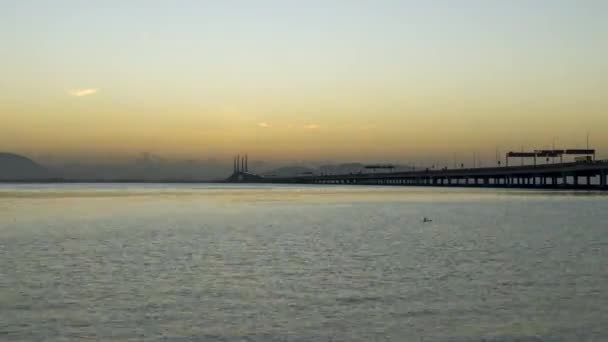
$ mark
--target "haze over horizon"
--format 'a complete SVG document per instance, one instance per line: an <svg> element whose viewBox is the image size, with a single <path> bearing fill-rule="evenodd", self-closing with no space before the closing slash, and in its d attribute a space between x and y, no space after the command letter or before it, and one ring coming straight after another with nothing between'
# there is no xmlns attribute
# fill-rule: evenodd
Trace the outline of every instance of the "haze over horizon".
<svg viewBox="0 0 608 342"><path fill-rule="evenodd" d="M585 147L587 131L600 157L608 157L608 96L608 1L462 1L456 2L390 1L262 1L254 3L243 1L115 1L91 2L59 1L5 1L0 4L0 90L0 150L63 161L128 160L146 150L169 159L217 159L229 163L234 154L245 152L256 159L277 162L298 160L381 161L427 163L455 158L467 163L475 153L487 162L494 159L495 151L558 147Z"/></svg>

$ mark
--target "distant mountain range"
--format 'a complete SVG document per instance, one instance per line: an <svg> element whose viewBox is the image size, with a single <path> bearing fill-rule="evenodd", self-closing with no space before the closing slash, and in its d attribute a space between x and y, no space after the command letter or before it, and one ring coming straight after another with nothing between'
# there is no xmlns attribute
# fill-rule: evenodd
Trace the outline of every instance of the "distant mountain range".
<svg viewBox="0 0 608 342"><path fill-rule="evenodd" d="M48 179L54 176L53 172L28 158L17 154L4 152L0 152L0 180L25 180Z"/></svg>
<svg viewBox="0 0 608 342"><path fill-rule="evenodd" d="M263 172L262 176L289 177L310 174L320 175L323 174L343 174L365 172L373 172L370 170L365 168L365 164L359 163L345 163L341 164L329 164L316 167L308 166L287 166ZM402 165L395 165L393 171L399 171L412 170L412 166ZM387 173L387 170L383 171Z"/></svg>
<svg viewBox="0 0 608 342"><path fill-rule="evenodd" d="M12 153L0 152L0 181L56 180L81 181L124 181L128 180L137 181L183 181L224 180L231 175L230 165L214 160L184 160L170 161L154 158L147 154L143 158L137 159L130 163L113 163L87 164L73 163L46 167L24 156ZM251 171L263 176L282 177L289 177L302 175L343 174L365 172L371 172L361 163L321 164L304 164L284 166L276 168L276 164L272 165L262 161L257 161ZM394 171L405 170L411 170L410 166L395 165Z"/></svg>

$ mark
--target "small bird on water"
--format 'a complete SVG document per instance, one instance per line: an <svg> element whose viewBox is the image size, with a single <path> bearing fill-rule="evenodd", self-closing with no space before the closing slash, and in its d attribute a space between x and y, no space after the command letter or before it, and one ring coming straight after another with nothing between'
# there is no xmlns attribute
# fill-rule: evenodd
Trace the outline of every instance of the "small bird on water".
<svg viewBox="0 0 608 342"><path fill-rule="evenodd" d="M432 222L432 220L426 217L423 218L423 223Z"/></svg>

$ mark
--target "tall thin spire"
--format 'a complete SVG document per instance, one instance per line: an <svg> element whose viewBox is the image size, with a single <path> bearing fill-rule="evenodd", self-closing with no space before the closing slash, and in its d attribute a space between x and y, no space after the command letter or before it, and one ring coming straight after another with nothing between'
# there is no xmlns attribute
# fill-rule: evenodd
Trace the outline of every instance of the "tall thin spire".
<svg viewBox="0 0 608 342"><path fill-rule="evenodd" d="M248 156L246 153L245 158L245 172L248 172Z"/></svg>

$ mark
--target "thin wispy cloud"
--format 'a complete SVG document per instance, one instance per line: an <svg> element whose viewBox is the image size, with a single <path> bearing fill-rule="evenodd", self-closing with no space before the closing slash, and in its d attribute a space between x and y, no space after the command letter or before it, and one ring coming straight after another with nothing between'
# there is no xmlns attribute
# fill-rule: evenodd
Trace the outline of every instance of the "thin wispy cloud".
<svg viewBox="0 0 608 342"><path fill-rule="evenodd" d="M303 128L308 129L318 129L320 126L316 124L306 124L308 125L304 125Z"/></svg>
<svg viewBox="0 0 608 342"><path fill-rule="evenodd" d="M271 125L265 122L261 122L257 124L258 126L259 127L264 128L268 128L272 127Z"/></svg>
<svg viewBox="0 0 608 342"><path fill-rule="evenodd" d="M96 88L87 88L85 89L73 89L68 91L68 95L73 96L80 97L87 96L95 94L100 90Z"/></svg>

